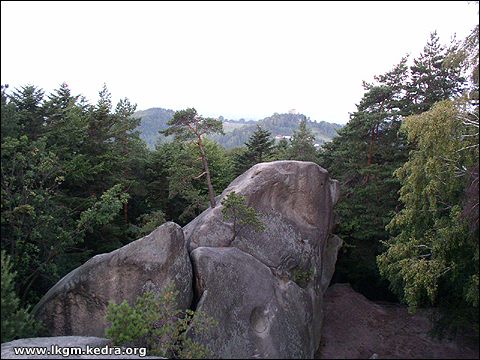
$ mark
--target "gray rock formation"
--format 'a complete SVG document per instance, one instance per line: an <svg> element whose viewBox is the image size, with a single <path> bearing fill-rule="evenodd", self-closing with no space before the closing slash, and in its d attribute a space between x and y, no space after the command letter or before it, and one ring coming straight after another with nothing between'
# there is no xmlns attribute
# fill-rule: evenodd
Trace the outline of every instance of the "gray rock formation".
<svg viewBox="0 0 480 360"><path fill-rule="evenodd" d="M249 357L272 358L306 358L310 356L309 349L314 346L310 327L312 320L310 295L294 282L276 277L268 267L250 255L234 247L226 248L199 247L191 253L195 268L199 270L196 279L196 290L202 295L198 308L218 321L219 325L206 334L199 334L195 339L208 344L218 358L245 358Z"/></svg>
<svg viewBox="0 0 480 360"><path fill-rule="evenodd" d="M70 336L62 336L58 337L52 337L30 338L16 340L1 344L1 358L4 359L100 359L162 359L159 357L143 356L143 351L139 349L136 355L122 354L115 354L115 351L122 351L122 349L112 350L106 348L111 345L110 340L104 338L94 337ZM33 348L46 352L44 354L28 355L17 354L16 351L33 351ZM99 348L97 356L93 352L93 348ZM76 353L79 349L83 353Z"/></svg>
<svg viewBox="0 0 480 360"><path fill-rule="evenodd" d="M131 243L110 253L95 256L84 264L71 272L64 277L52 288L47 293L35 307L34 312L39 319L43 321L52 336L76 335L95 336L104 336L104 332L107 325L105 319L106 309L109 301L120 303L125 299L133 304L136 298L146 291L160 292L169 282L173 282L179 293L177 301L180 308L185 309L191 305L193 293L192 288L192 269L181 227L171 222L163 225L147 236Z"/></svg>
<svg viewBox="0 0 480 360"><path fill-rule="evenodd" d="M323 314L322 309L323 295L333 274L337 252L342 240L332 234L333 220L333 207L339 197L338 182L330 179L327 171L312 162L285 161L257 164L233 181L220 197L219 202L233 191L245 196L248 204L259 212L266 228L262 233L248 228L232 240L232 224L223 221L220 204L214 209L209 208L184 228L185 236L193 259L196 291L200 300L197 308L219 321L219 326L204 338L210 337L209 347L217 356L227 358L247 358L253 356L263 358L312 358L319 345Z"/></svg>
<svg viewBox="0 0 480 360"><path fill-rule="evenodd" d="M178 300L180 308L185 309L192 305L194 290L196 294L197 309L218 321L218 326L201 333L190 332L194 338L206 344L217 358L312 358L319 345L323 315L323 296L333 274L338 250L343 241L331 233L334 226L333 208L339 196L338 182L330 179L327 171L312 162L286 161L257 164L233 181L218 198L218 206L207 210L182 229L174 223L164 224L149 235L108 254L97 255L59 281L41 300L34 311L53 335L72 335L103 336L106 325L104 318L108 301L120 302L126 299L131 303L146 290L161 291L171 280L180 292ZM233 239L233 223L223 221L221 201L232 191L245 196L248 204L256 209L266 228L261 231L246 227Z"/></svg>

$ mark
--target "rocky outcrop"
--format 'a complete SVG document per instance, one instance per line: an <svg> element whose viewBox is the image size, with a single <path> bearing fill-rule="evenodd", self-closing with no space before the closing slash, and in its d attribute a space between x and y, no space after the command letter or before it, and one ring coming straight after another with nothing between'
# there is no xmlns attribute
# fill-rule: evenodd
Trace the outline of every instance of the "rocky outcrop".
<svg viewBox="0 0 480 360"><path fill-rule="evenodd" d="M227 358L246 358L254 356L264 358L312 357L319 344L323 314L322 309L323 295L333 274L337 252L342 240L332 234L333 220L333 207L339 196L338 182L330 179L327 171L312 162L286 161L257 164L233 181L220 197L218 207L209 208L184 228L185 236L193 259L196 291L199 301L197 309L216 319L220 325L210 334L205 334L204 338L212 338L208 345L217 356ZM256 209L266 227L262 232L246 229L232 240L233 224L223 221L221 201L232 191L245 196L248 204Z"/></svg>
<svg viewBox="0 0 480 360"><path fill-rule="evenodd" d="M277 278L268 267L250 255L234 247L226 248L198 247L191 254L197 271L196 290L202 294L198 309L214 318L219 323L210 332L197 335L195 340L205 342L218 358L244 358L248 357L271 358L305 358L312 354L307 351L314 346L310 327L312 320L310 295L292 281Z"/></svg>
<svg viewBox="0 0 480 360"><path fill-rule="evenodd" d="M122 349L107 348L112 345L109 339L94 337L70 336L61 336L59 337L47 337L20 339L1 344L1 358L4 359L95 359L162 359L158 357L145 356L144 352L140 348L136 354L119 353ZM18 353L19 350L24 350L33 351L35 347L39 351L45 351L44 354L27 355ZM93 352L97 347L98 355Z"/></svg>
<svg viewBox="0 0 480 360"><path fill-rule="evenodd" d="M370 301L362 295L354 291L349 284L335 284L326 291L324 306L325 316L321 344L316 358L335 359L365 359L370 358L393 359L479 359L478 342L465 336L458 337L455 341L446 339L441 340L433 338L429 335L432 325L429 319L429 314L426 310L418 309L415 314L409 314L406 306L386 302L378 303Z"/></svg>
<svg viewBox="0 0 480 360"><path fill-rule="evenodd" d="M196 317L203 313L217 321L217 326L200 333L189 333L197 340L207 345L216 357L229 358L312 358L319 345L323 315L323 296L333 274L338 250L342 241L332 233L334 223L333 208L339 196L338 182L329 178L328 172L314 163L295 161L277 161L258 164L233 181L218 198L218 205L205 211L182 229L174 223L164 224L151 234L108 254L97 255L59 281L42 299L34 310L53 335L72 335L103 336L106 327L105 312L109 301L120 302L126 299L131 303L146 290L161 291L167 283L173 282L179 292L179 308L197 307ZM248 205L256 209L265 227L262 231L245 227L233 237L233 223L223 219L221 201L232 191L245 196Z"/></svg>
<svg viewBox="0 0 480 360"><path fill-rule="evenodd" d="M112 252L95 256L84 264L68 274L57 283L41 300L34 309L34 313L42 321L53 336L68 335L103 336L107 325L105 319L106 309L109 301L119 303L126 299L133 305L136 298L146 291L160 292L171 281L179 292L177 300L180 308L185 309L191 305L193 293L192 288L192 269L181 227L171 222L163 225L149 235Z"/></svg>

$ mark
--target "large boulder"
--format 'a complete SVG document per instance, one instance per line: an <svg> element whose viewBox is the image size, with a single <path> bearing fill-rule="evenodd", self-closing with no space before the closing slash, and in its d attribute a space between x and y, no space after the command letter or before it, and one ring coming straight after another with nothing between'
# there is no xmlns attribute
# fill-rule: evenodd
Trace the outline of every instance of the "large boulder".
<svg viewBox="0 0 480 360"><path fill-rule="evenodd" d="M209 208L183 228L193 261L197 294L200 299L197 309L216 319L219 324L208 345L217 357L312 357L319 344L323 315L322 308L323 296L332 276L341 239L332 234L334 223L333 207L339 196L338 182L329 178L328 171L311 162L289 161L278 161L258 164L233 181L218 199L219 204L214 208ZM244 229L233 238L233 223L223 221L221 201L232 191L245 196L248 204L257 210L265 226L264 232L249 228ZM255 317L267 316L271 324L268 331L258 332ZM220 248L236 248L227 252Z"/></svg>
<svg viewBox="0 0 480 360"><path fill-rule="evenodd" d="M193 294L192 285L192 268L181 227L174 223L170 222L158 228L150 234L123 247L112 252L95 256L84 264L63 277L55 286L51 288L34 309L37 318L43 321L52 336L77 335L104 337L106 325L105 317L107 306L110 301L117 303L127 300L130 304L134 303L136 298L146 291L161 292L169 283L173 283L179 294L177 299L179 308L184 309L188 308L191 304Z"/></svg>
<svg viewBox="0 0 480 360"><path fill-rule="evenodd" d="M236 248L224 248L198 247L191 254L196 271L196 290L201 296L198 309L217 320L219 325L213 328L209 332L195 335L197 340L208 344L216 357L223 358L306 358L311 356L310 349L313 341L311 330L312 312L311 299L308 293L304 291L294 282L276 277L268 267L250 255Z"/></svg>

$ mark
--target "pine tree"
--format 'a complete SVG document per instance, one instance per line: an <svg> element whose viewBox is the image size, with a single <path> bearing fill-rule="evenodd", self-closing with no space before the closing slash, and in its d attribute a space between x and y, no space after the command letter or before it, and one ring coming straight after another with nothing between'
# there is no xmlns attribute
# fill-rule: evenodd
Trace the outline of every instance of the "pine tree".
<svg viewBox="0 0 480 360"><path fill-rule="evenodd" d="M63 85L45 101L41 92L34 87L24 87L22 92L7 95L2 87L2 124L21 124L15 128L11 125L8 136L2 138L1 162L2 166L2 219L1 246L10 255L17 273L16 288L23 304L35 302L59 277L85 261L90 255L115 249L129 241L127 231L129 224L122 223L119 210L126 203L125 190L137 195L142 187L133 177L139 176L143 153L137 144L140 140L132 130L136 123L129 117L134 108L125 103L113 114L106 100L98 107L88 105L81 97L72 96L67 86ZM90 223L80 227L79 220L85 212L91 214ZM36 130L25 126L36 121L38 126ZM108 99L108 92L104 91L102 100ZM85 237L87 226L90 233Z"/></svg>
<svg viewBox="0 0 480 360"><path fill-rule="evenodd" d="M1 141L3 142L6 137L15 137L19 136L20 132L20 125L15 106L11 99L7 94L8 85L1 85L1 110L0 114L1 120Z"/></svg>
<svg viewBox="0 0 480 360"><path fill-rule="evenodd" d="M87 137L87 118L85 115L87 110L85 106L81 104L81 100L79 95L73 96L67 84L63 82L60 87L56 89L54 93L49 95L47 100L44 105L45 113L45 135L49 146L56 149L56 152L60 158L66 159L72 156L72 154L78 154L80 150L79 144L85 141Z"/></svg>
<svg viewBox="0 0 480 360"><path fill-rule="evenodd" d="M462 77L460 64L446 61L452 53L457 50L458 45L454 41L449 48L441 45L437 33L432 32L430 38L419 57L415 59L413 64L410 68L411 73L411 77L407 87L407 100L410 105L408 114L418 114L428 110L437 102L442 100L451 99L461 93L465 87L465 78Z"/></svg>
<svg viewBox="0 0 480 360"><path fill-rule="evenodd" d="M274 146L275 140L271 138L271 133L267 130L262 129L261 125L257 125L255 132L251 135L246 144L245 150L234 158L235 174L240 175L255 164L271 160L274 152Z"/></svg>
<svg viewBox="0 0 480 360"><path fill-rule="evenodd" d="M285 160L289 159L290 145L288 140L284 138L282 138L276 145L274 149L274 159L277 160Z"/></svg>
<svg viewBox="0 0 480 360"><path fill-rule="evenodd" d="M174 134L176 139L187 141L193 141L198 148L202 162L204 172L197 177L206 176L210 205L213 209L216 205L215 194L212 184L208 162L205 151L204 140L204 136L208 134L217 133L223 134L223 125L221 121L211 118L204 118L197 115L197 111L193 108L189 108L189 109L178 111L174 114L173 118L167 123L170 127L163 131L160 132L166 136Z"/></svg>
<svg viewBox="0 0 480 360"><path fill-rule="evenodd" d="M433 33L423 52L416 60L411 67L407 66L407 57L403 58L393 69L385 74L374 77L375 83L364 83L365 93L347 125L339 131L339 136L330 143L325 145L321 154L321 164L329 170L333 176L341 181L344 190L342 198L336 208L341 218L339 231L346 244L337 264L337 276L342 281L350 281L355 288L364 292L367 296L388 295L387 285L380 277L375 258L382 250L381 241L390 236L385 228L401 205L396 197L400 188L400 180L392 176L393 172L407 160L411 145L406 142L405 134L399 131L400 127L405 116L427 110L436 102L453 97L463 89L464 80L460 75L458 63L447 66L445 61L450 51L439 45L438 37Z"/></svg>
<svg viewBox="0 0 480 360"><path fill-rule="evenodd" d="M341 181L343 194L337 206L337 212L340 217L340 225L338 231L346 243L339 257L337 264L336 278L340 281L349 281L355 289L374 299L385 298L392 300L392 295L388 289L388 284L380 276L376 263L376 255L380 254L382 247L380 241L389 236L385 229L398 205L397 192L400 188L399 181L393 178L392 172L406 160L407 152L403 137L398 135L401 119L401 114L405 106L404 89L408 73L407 58L403 58L393 69L385 74L375 77L375 83L364 83L365 93L347 125L339 131L339 135L330 143L325 144L320 155L322 165L337 179Z"/></svg>
<svg viewBox="0 0 480 360"><path fill-rule="evenodd" d="M232 237L230 241L230 244L242 233L245 228L249 227L255 231L261 232L261 231L265 230L265 226L261 220L259 215L255 209L247 205L245 196L237 194L234 190L224 198L222 202L223 207L222 211L223 221L231 221L232 225Z"/></svg>
<svg viewBox="0 0 480 360"><path fill-rule="evenodd" d="M318 161L317 155L317 151L314 145L315 143L315 137L311 129L307 127L307 120L305 116L300 122L298 129L294 131L291 141L291 147L289 150L289 158L293 160L309 161L316 162Z"/></svg>
<svg viewBox="0 0 480 360"><path fill-rule="evenodd" d="M257 128L247 142L246 146L253 162L256 163L264 162L270 160L270 157L273 152L274 141L271 137L271 132L267 130L263 130L261 126L257 125Z"/></svg>
<svg viewBox="0 0 480 360"><path fill-rule="evenodd" d="M12 270L12 263L10 258L3 249L1 253L1 340L2 343L10 341L17 338L31 337L35 337L41 328L39 323L36 323L28 308L27 309L20 307L20 301L15 292L15 282L16 272Z"/></svg>
<svg viewBox="0 0 480 360"><path fill-rule="evenodd" d="M469 227L469 217L463 215L461 210L464 205L466 189L469 183L469 175L466 169L478 166L478 128L472 129L462 122L461 108L450 101L444 101L436 104L427 112L407 118L402 128L407 133L408 139L414 146L406 163L395 172L402 183L400 198L404 206L394 217L388 227L394 237L385 242L386 251L377 258L381 272L392 284L392 289L412 308L431 304L440 307L443 312L440 323L442 330L449 327L453 330L472 321L478 325L478 299L479 260L478 225Z"/></svg>
<svg viewBox="0 0 480 360"><path fill-rule="evenodd" d="M11 96L11 102L15 105L17 114L16 115L18 124L21 132L29 137L29 139L34 140L38 139L42 135L44 128L44 110L42 106L44 99L44 92L43 90L31 85L27 85L15 91Z"/></svg>

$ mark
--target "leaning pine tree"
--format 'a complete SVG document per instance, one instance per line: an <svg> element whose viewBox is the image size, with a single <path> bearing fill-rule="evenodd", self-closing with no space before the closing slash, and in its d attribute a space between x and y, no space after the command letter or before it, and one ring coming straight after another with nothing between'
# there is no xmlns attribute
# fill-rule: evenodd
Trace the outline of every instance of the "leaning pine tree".
<svg viewBox="0 0 480 360"><path fill-rule="evenodd" d="M212 183L206 155L203 137L207 134L216 133L223 134L223 125L221 121L211 118L205 118L197 115L197 111L193 108L187 108L189 109L177 111L171 120L166 124L170 126L168 129L160 132L166 136L174 135L176 139L195 143L198 147L203 165L204 172L196 178L200 178L205 174L207 183L210 204L213 209L216 206L215 195Z"/></svg>

